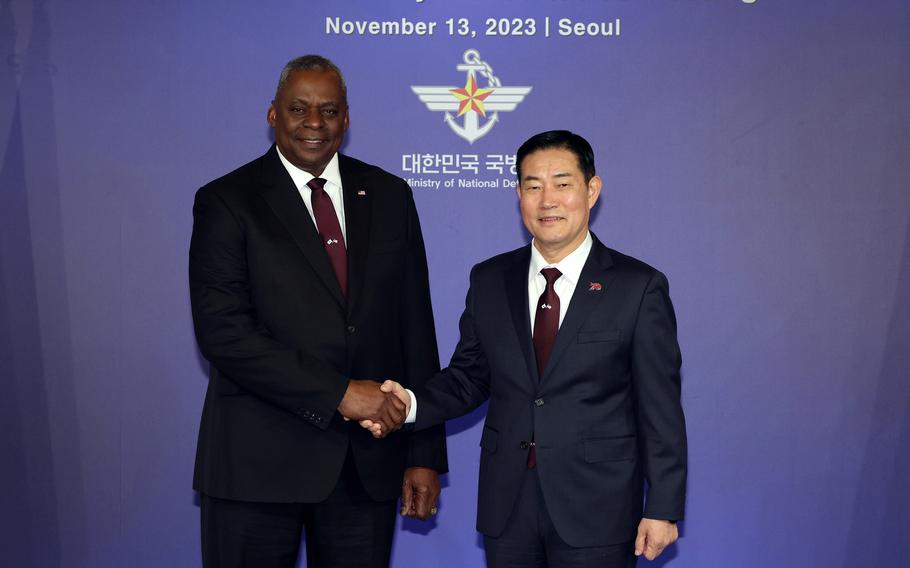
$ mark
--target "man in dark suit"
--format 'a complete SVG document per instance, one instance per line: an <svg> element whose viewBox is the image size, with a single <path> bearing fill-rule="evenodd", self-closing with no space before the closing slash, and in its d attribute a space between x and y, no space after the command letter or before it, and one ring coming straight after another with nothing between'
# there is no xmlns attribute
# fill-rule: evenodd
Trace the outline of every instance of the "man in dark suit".
<svg viewBox="0 0 910 568"><path fill-rule="evenodd" d="M413 398L398 383L385 382L382 389L399 395L409 406L409 416L418 431L468 412L489 398L489 408L482 434L477 529L483 533L489 567L569 566L634 567L638 554L653 559L678 536L675 522L683 517L687 466L685 423L680 401L680 353L676 337L676 324L665 275L642 262L605 247L588 229L590 213L599 196L602 181L595 174L593 151L585 139L567 131L549 131L530 138L517 151L520 210L533 244L492 258L474 267L460 327L461 338L448 368L412 390ZM384 427L365 420L362 424L382 436ZM648 497L643 507L645 481Z"/></svg>
<svg viewBox="0 0 910 568"><path fill-rule="evenodd" d="M439 369L423 240L411 192L404 181L380 169L338 153L349 122L345 85L338 67L320 56L303 56L285 65L267 118L277 141L265 155L202 187L196 196L189 268L193 319L201 352L211 365L200 430L193 487L201 493L202 543L204 566L294 567L303 530L306 536L307 564L311 567L388 567L398 494L422 496L413 514L426 519L439 494L438 474L447 470L444 431L441 427L417 433L400 432L379 441L357 426L356 420L370 419L392 431L406 408L396 396L379 391L379 383L355 378L400 376L414 388Z"/></svg>

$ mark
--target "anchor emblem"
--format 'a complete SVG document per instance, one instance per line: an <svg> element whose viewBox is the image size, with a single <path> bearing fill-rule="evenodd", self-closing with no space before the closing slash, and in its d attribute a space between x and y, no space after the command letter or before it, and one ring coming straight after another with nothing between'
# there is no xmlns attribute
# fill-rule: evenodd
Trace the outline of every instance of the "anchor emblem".
<svg viewBox="0 0 910 568"><path fill-rule="evenodd" d="M463 55L464 63L456 66L456 70L466 72L466 82L464 87L440 86L411 86L412 90L430 111L444 111L444 121L456 135L472 143L487 134L500 119L499 113L513 111L533 87L512 87L502 86L500 79L493 74L492 67L480 58L479 51L469 48ZM477 74L486 79L486 87L482 88L477 85ZM460 117L464 117L461 124L457 121ZM486 120L481 123L481 118Z"/></svg>

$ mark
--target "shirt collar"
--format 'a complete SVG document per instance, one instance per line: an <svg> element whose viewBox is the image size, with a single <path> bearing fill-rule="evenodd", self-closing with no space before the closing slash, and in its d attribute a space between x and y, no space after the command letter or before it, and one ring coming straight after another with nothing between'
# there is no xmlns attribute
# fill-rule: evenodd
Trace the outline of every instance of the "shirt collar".
<svg viewBox="0 0 910 568"><path fill-rule="evenodd" d="M529 279L532 279L539 274L543 268L554 267L558 269L562 275L574 286L578 282L582 270L592 248L593 242L590 231L588 231L584 240L576 249L557 263L550 263L545 260L532 241L531 246L531 256L529 274Z"/></svg>
<svg viewBox="0 0 910 568"><path fill-rule="evenodd" d="M316 177L306 171L299 168L286 159L278 147L276 146L280 160L288 172L298 189L301 190L308 182ZM340 189L342 186L339 165L338 153L336 152L319 177L323 179L327 180L328 184L332 184Z"/></svg>

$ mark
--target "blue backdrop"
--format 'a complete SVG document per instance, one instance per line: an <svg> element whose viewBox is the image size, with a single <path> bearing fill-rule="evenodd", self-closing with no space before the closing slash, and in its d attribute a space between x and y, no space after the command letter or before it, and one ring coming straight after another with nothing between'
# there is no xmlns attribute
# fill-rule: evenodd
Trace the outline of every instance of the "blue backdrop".
<svg viewBox="0 0 910 568"><path fill-rule="evenodd" d="M675 568L904 566L910 559L910 166L910 5L900 0L755 0L307 1L93 1L3 0L0 4L0 448L0 565L46 567L199 566L198 509L189 483L207 367L195 348L185 272L194 189L262 153L272 141L264 117L282 65L293 56L316 51L334 59L347 74L352 122L344 151L411 180L427 243L441 356L450 356L472 264L525 243L509 171L516 146L532 133L558 127L577 131L592 141L606 186L592 226L601 239L666 271L678 314L690 445L689 507L680 542L653 564ZM405 522L396 536L394 567L484 565L474 525L480 411L448 425L451 472L445 479L439 518L431 525ZM483 111L457 115L449 88L493 88Z"/></svg>

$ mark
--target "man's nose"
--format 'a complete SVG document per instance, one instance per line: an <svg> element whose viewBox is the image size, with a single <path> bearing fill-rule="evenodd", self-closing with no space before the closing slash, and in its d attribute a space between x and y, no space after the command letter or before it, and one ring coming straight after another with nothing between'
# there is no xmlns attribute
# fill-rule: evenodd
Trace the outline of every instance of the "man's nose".
<svg viewBox="0 0 910 568"><path fill-rule="evenodd" d="M323 124L323 118L319 108L315 108L308 109L304 118L304 125L309 128L320 128Z"/></svg>
<svg viewBox="0 0 910 568"><path fill-rule="evenodd" d="M545 185L541 191L541 198L540 203L541 207L546 208L551 208L557 206L557 194L555 190L552 186Z"/></svg>

